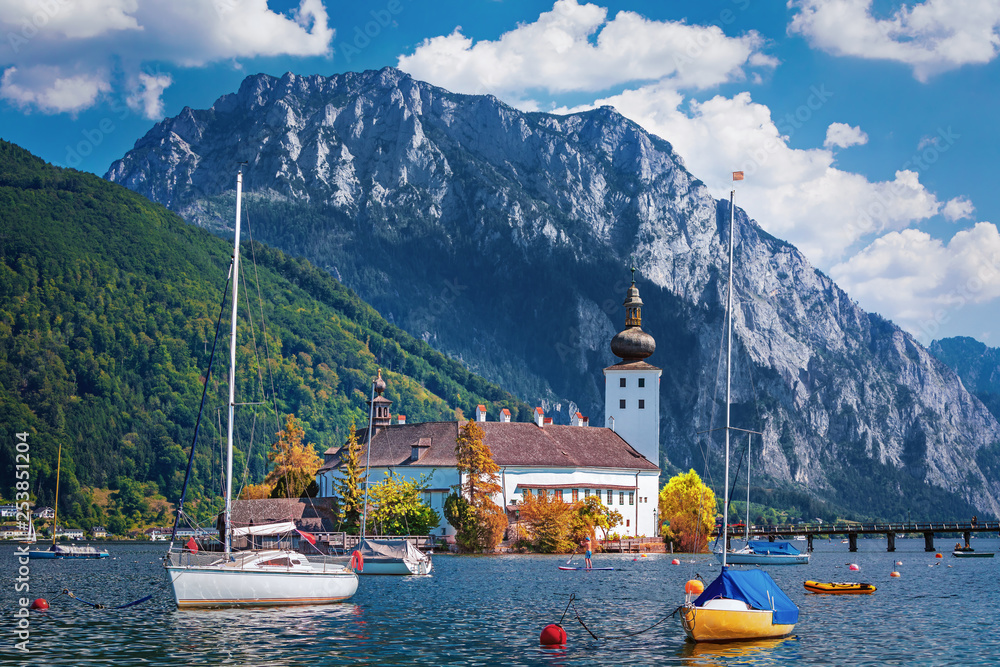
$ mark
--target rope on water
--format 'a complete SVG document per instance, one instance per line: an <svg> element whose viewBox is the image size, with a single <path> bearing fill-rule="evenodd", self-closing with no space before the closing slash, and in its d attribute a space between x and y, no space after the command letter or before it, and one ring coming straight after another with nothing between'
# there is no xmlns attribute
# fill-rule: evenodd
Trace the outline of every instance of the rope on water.
<svg viewBox="0 0 1000 667"><path fill-rule="evenodd" d="M576 619L585 630L596 640L611 640L629 638L645 633L655 628L676 614L681 609L680 605L669 614L665 616L648 627L638 631L630 633L614 635L608 635L601 637L595 634L584 622L574 604L575 598L575 594L571 594L569 601L561 619L560 620L560 626L571 605L573 608L574 614Z"/></svg>
<svg viewBox="0 0 1000 667"><path fill-rule="evenodd" d="M125 604L109 607L99 603L93 603L78 597L73 592L68 589L63 589L62 593L73 599L97 609L122 609L134 606L150 600L155 594L151 594L141 598Z"/></svg>

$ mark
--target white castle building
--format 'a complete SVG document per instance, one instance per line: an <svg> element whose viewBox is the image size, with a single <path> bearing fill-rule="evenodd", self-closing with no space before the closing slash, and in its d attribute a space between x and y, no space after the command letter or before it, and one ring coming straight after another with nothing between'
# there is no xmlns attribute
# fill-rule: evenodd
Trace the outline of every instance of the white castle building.
<svg viewBox="0 0 1000 667"><path fill-rule="evenodd" d="M587 418L576 412L571 426L555 425L536 407L533 422L511 422L509 410L499 410L494 421L489 420L486 406L478 405L474 418L484 430L484 439L500 469L501 492L493 499L514 518L526 491L551 493L569 503L597 494L606 505L622 514L623 522L612 530L622 535L651 537L658 534L657 502L659 487L659 381L661 370L644 361L655 351L655 340L641 329L641 300L633 279L624 303L626 310L626 328L612 339L611 349L622 361L605 369L607 428L590 427ZM444 517L444 501L461 482L456 463L455 446L463 421L407 423L402 415L393 423L390 401L381 395L386 385L380 374L375 386L378 394L370 408L373 415L370 459L372 484L380 482L388 471L412 480L430 473L426 501ZM340 477L341 447L329 449L317 477L320 498L335 496L334 480ZM455 529L443 521L435 534L452 535ZM367 441L367 427L356 432L360 443ZM362 461L369 455L362 449Z"/></svg>

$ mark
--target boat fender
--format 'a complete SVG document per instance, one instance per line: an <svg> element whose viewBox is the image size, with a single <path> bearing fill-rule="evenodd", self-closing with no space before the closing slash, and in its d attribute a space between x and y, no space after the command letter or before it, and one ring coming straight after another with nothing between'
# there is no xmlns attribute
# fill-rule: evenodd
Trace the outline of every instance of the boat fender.
<svg viewBox="0 0 1000 667"><path fill-rule="evenodd" d="M42 598L38 598L33 601L30 606L30 609L35 610L48 610L50 606L46 599Z"/></svg>
<svg viewBox="0 0 1000 667"><path fill-rule="evenodd" d="M350 568L356 572L363 571L363 556L360 551L356 550L352 554L350 564Z"/></svg>

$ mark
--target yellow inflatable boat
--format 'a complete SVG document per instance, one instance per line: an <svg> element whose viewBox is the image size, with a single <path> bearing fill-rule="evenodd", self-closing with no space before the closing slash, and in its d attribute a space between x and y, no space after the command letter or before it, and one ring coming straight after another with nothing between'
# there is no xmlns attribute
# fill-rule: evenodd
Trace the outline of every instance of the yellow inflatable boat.
<svg viewBox="0 0 1000 667"><path fill-rule="evenodd" d="M804 586L807 591L814 593L839 594L872 594L876 589L874 585L867 583L837 582L827 582L805 581Z"/></svg>

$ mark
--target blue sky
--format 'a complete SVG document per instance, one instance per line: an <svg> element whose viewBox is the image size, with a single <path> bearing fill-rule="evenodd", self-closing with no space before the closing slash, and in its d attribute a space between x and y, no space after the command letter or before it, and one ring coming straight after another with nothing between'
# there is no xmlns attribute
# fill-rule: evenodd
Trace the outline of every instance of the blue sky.
<svg viewBox="0 0 1000 667"><path fill-rule="evenodd" d="M736 201L769 232L794 244L864 307L891 318L925 343L942 336L969 335L1000 347L1000 204L990 184L998 142L996 111L1000 106L1000 4L993 0L926 0L906 5L890 0L706 0L699 2L629 1L391 0L368 2L227 0L0 0L0 135L55 163L101 174L160 118L177 114L183 107L206 108L252 73L332 74L396 65L420 79L461 93L490 93L520 109L564 112L608 104L672 143L689 168L719 197L727 196L731 171L744 170Z"/></svg>

